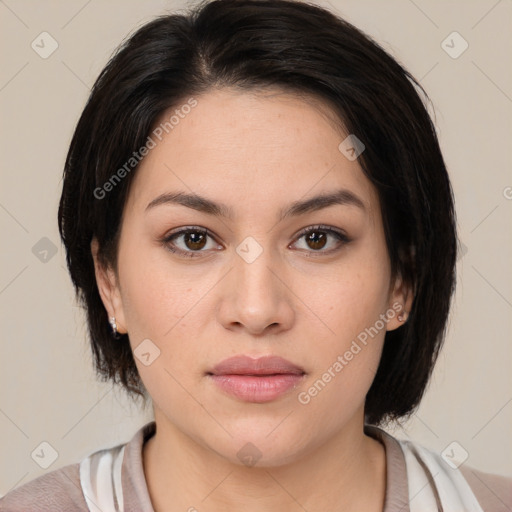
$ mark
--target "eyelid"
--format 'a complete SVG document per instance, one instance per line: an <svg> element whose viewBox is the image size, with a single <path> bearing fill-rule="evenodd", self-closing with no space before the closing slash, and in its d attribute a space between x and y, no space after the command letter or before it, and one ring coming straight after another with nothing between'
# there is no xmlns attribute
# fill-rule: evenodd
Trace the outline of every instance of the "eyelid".
<svg viewBox="0 0 512 512"><path fill-rule="evenodd" d="M312 225L302 229L294 236L295 239L299 238L316 230L328 232L332 232L338 235L342 238L348 241L349 239L348 235L342 229L336 228L332 226L321 224L315 224L317 225Z"/></svg>
<svg viewBox="0 0 512 512"><path fill-rule="evenodd" d="M185 226L182 226L171 231L166 233L162 239L163 240L168 240L178 235L190 232L199 232L207 235L214 239L216 238L211 231L207 228L195 225L189 225Z"/></svg>

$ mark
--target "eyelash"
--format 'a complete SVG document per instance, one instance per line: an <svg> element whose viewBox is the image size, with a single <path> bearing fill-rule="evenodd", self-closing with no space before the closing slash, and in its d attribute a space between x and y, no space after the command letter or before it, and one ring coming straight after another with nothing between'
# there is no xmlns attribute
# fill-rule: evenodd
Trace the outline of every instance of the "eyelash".
<svg viewBox="0 0 512 512"><path fill-rule="evenodd" d="M343 232L328 226L322 225L315 225L304 229L297 235L296 239L297 241L311 233L317 232L332 235L341 243L336 248L325 251L320 250L314 251L315 250L306 251L315 256L330 254L339 250L345 245L349 243L352 240ZM161 241L165 248L171 252L186 257L200 257L202 252L207 252L203 250L193 251L185 251L177 248L171 244L172 241L182 235L192 233L199 233L207 236L215 240L215 239L208 229L191 226L181 229L163 238Z"/></svg>

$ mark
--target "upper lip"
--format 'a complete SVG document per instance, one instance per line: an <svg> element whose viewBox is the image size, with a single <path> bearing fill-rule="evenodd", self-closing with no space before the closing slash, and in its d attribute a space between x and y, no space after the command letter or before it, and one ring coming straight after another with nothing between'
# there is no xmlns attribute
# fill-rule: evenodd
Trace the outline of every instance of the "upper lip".
<svg viewBox="0 0 512 512"><path fill-rule="evenodd" d="M208 373L216 375L263 375L286 374L294 374L301 375L305 373L302 368L281 357L275 356L263 356L255 359L245 355L237 355L224 360L218 364Z"/></svg>

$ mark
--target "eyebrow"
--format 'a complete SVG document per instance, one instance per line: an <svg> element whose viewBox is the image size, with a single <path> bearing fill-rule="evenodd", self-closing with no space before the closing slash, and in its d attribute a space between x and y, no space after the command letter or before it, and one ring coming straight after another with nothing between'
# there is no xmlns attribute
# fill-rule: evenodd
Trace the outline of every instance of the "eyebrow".
<svg viewBox="0 0 512 512"><path fill-rule="evenodd" d="M279 217L279 221L291 216L298 216L307 213L320 210L328 207L334 205L355 206L366 212L365 204L357 195L346 189L340 189L333 192L321 194L301 201L296 201L280 211ZM162 204L177 204L214 216L227 218L232 220L235 217L232 208L222 203L218 203L194 193L176 192L172 193L168 192L160 195L151 201L147 206L145 212Z"/></svg>

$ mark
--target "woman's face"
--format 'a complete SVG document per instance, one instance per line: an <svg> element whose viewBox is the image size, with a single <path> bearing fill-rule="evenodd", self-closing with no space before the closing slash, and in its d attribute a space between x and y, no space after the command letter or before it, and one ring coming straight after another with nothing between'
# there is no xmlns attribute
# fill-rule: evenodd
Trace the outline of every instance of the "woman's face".
<svg viewBox="0 0 512 512"><path fill-rule="evenodd" d="M124 211L120 241L117 280L110 280L111 291L102 295L111 316L115 314L120 332L128 332L140 376L153 401L157 423L170 426L223 457L238 464L247 450L263 464L278 465L293 461L349 429L362 429L364 400L379 363L385 331L398 327L397 312L403 303L402 288L392 280L377 194L350 151L341 152L339 145L345 139L316 105L288 94L249 94L224 89L196 97L197 105L179 120L148 154L138 167ZM254 358L271 355L283 357L305 373L267 377L212 377L215 365L237 354ZM330 196L330 200L309 202L316 196ZM168 198L182 193L182 203ZM232 392L219 385L232 382Z"/></svg>

